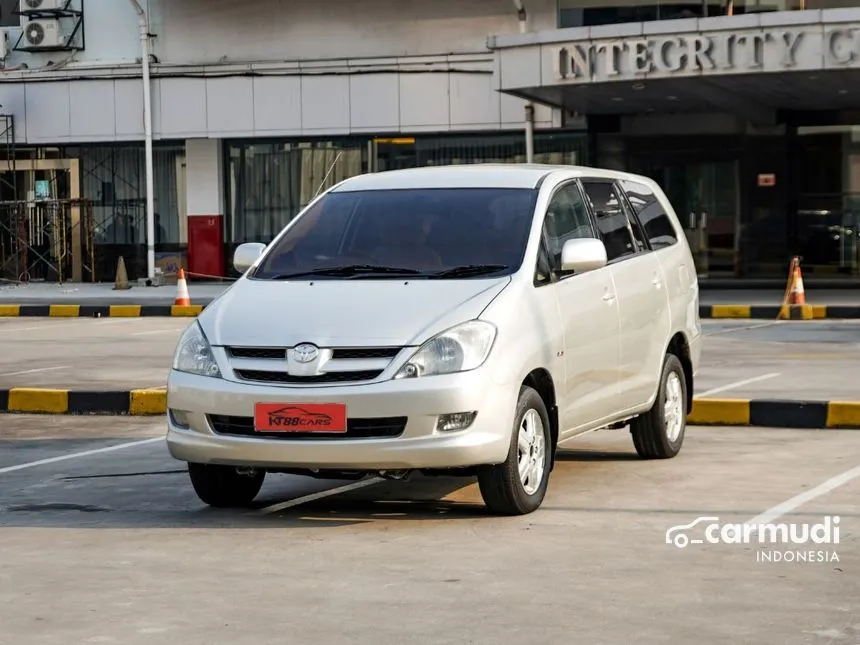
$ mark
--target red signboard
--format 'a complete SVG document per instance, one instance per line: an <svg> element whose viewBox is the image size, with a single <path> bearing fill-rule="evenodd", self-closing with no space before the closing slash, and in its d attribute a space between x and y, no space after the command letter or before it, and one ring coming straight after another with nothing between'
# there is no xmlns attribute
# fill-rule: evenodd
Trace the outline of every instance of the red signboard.
<svg viewBox="0 0 860 645"><path fill-rule="evenodd" d="M776 178L775 174L771 173L763 173L758 175L758 187L771 187L775 186L776 182Z"/></svg>

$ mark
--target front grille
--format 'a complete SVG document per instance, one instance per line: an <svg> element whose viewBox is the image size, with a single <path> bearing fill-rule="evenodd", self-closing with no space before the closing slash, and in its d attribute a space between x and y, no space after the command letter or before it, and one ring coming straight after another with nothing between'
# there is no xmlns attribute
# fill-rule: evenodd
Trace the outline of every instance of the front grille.
<svg viewBox="0 0 860 645"><path fill-rule="evenodd" d="M394 358L402 349L398 347L358 347L354 348L333 348L332 353L332 359L371 359ZM276 348L239 347L225 347L230 357L237 358L286 360L287 347Z"/></svg>
<svg viewBox="0 0 860 645"><path fill-rule="evenodd" d="M277 359L286 360L286 348L264 348L242 347L226 347L229 356L237 358L260 359Z"/></svg>
<svg viewBox="0 0 860 645"><path fill-rule="evenodd" d="M235 436L274 438L284 440L301 440L305 439L316 440L391 438L401 435L406 427L407 417L366 418L352 418L347 420L347 433L288 433L256 432L254 428L254 417L229 416L221 415L209 415L208 419L215 432L219 434Z"/></svg>
<svg viewBox="0 0 860 645"><path fill-rule="evenodd" d="M332 359L371 359L392 358L398 355L401 350L399 347L371 347L369 348L337 348L333 349Z"/></svg>
<svg viewBox="0 0 860 645"><path fill-rule="evenodd" d="M339 383L346 382L365 381L377 378L385 370L343 371L311 376L297 376L282 372L276 372L256 370L234 370L238 378L249 381L276 383L303 384Z"/></svg>

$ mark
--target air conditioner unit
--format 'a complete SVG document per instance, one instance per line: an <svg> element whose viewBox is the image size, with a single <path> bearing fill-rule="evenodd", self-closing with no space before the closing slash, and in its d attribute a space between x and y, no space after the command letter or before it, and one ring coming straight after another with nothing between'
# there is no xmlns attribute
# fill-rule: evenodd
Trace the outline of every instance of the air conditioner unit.
<svg viewBox="0 0 860 645"><path fill-rule="evenodd" d="M37 11L47 11L62 10L66 9L69 3L69 0L20 0L20 12L23 13Z"/></svg>
<svg viewBox="0 0 860 645"><path fill-rule="evenodd" d="M63 47L66 43L66 36L63 32L60 25L60 21L56 19L38 19L27 22L23 28L23 40L28 48L42 48Z"/></svg>

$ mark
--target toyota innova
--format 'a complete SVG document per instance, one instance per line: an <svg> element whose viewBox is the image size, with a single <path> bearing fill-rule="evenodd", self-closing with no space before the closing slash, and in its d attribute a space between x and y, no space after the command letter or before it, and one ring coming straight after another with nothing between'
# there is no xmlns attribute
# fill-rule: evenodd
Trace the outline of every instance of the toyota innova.
<svg viewBox="0 0 860 645"><path fill-rule="evenodd" d="M636 452L645 459L672 458L681 450L701 348L697 275L685 234L669 201L655 182L642 176L584 167L504 164L422 168L361 175L342 182L318 196L268 244L244 244L235 251L234 265L243 276L206 308L179 339L168 381L167 444L173 457L187 463L191 484L202 502L219 507L247 505L257 496L267 473L297 473L339 479L374 477L401 479L411 474L476 476L484 502L496 514L526 514L538 508L544 499L559 443L592 430L629 427Z"/></svg>

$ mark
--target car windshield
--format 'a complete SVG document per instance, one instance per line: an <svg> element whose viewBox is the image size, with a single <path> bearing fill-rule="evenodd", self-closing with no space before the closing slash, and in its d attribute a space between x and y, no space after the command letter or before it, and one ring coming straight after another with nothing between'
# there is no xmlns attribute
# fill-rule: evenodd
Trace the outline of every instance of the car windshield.
<svg viewBox="0 0 860 645"><path fill-rule="evenodd" d="M494 277L514 273L522 263L537 198L537 190L501 188L446 188L330 192L314 204L276 244L252 276L258 279L302 279L310 276L333 279L357 278L392 279L405 277L440 278Z"/></svg>

